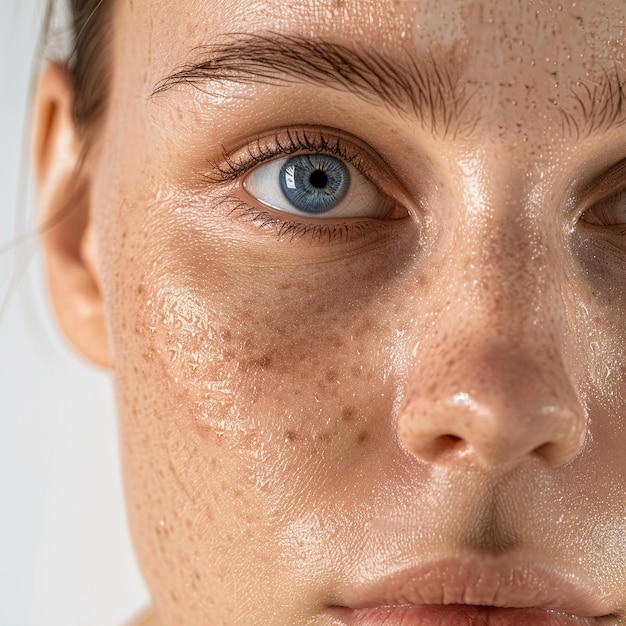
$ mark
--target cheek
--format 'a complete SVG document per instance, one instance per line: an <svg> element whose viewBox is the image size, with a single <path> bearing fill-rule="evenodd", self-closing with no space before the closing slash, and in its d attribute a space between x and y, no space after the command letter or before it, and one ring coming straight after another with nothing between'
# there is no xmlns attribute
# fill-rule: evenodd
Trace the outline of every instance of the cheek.
<svg viewBox="0 0 626 626"><path fill-rule="evenodd" d="M342 518L336 495L340 491L343 510L365 505L371 497L372 487L387 471L374 461L400 455L392 423L395 395L390 348L400 312L395 305L393 268L381 267L378 255L317 264L286 262L284 255L258 255L253 246L224 237L218 226L196 230L189 221L177 219L167 207L160 207L162 218L133 223L138 211L128 211L108 237L116 254L109 257L106 288L113 349L130 522L150 587L167 588L172 604L190 588L199 603L206 603L206 586L228 597L228 581L253 561L264 563L258 574L270 587L279 584L275 564L288 551L297 552L313 541L297 542L298 532L315 525L310 516L325 518L324 533L332 533L333 521ZM308 570L332 571L332 554L321 549L306 559Z"/></svg>
<svg viewBox="0 0 626 626"><path fill-rule="evenodd" d="M390 423L372 417L392 414L394 391L389 375L388 344L393 325L378 292L376 300L365 295L373 264L349 268L339 264L324 269L264 267L251 271L244 259L223 250L208 263L204 255L188 248L164 259L157 270L146 269L135 307L126 307L125 319L119 319L119 325L135 329L124 343L123 359L117 359L119 392L135 404L142 418L171 431L170 436L191 443L234 463L239 482L252 488L265 487L274 491L297 489L298 473L310 480L310 468L304 469L306 459L323 459L318 468L331 476L343 467L352 467L380 437L380 429L389 430ZM207 465L198 461L199 472ZM350 276L349 294L345 277ZM285 473L291 480L279 480Z"/></svg>

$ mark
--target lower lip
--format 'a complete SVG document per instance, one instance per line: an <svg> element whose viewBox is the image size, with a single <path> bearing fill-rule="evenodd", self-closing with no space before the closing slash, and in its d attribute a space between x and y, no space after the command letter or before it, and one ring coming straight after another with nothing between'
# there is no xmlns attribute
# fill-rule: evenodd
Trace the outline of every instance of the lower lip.
<svg viewBox="0 0 626 626"><path fill-rule="evenodd" d="M602 622L595 618L574 616L558 612L540 609L521 609L459 605L427 605L415 606L406 606L382 607L354 610L343 608L333 609L334 617L338 617L345 626L458 626L462 624L478 626L597 626Z"/></svg>

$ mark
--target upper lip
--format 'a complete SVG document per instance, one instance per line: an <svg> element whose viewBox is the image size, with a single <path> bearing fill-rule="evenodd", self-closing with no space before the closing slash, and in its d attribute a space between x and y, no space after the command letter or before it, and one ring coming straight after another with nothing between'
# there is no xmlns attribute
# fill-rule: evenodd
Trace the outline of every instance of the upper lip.
<svg viewBox="0 0 626 626"><path fill-rule="evenodd" d="M609 595L573 573L542 565L509 562L496 562L488 563L478 560L449 559L428 563L415 568L397 571L383 577L354 585L342 597L341 605L352 610L401 605L440 605L459 604L513 608L536 608L561 612L582 617L597 617L609 615L611 611Z"/></svg>

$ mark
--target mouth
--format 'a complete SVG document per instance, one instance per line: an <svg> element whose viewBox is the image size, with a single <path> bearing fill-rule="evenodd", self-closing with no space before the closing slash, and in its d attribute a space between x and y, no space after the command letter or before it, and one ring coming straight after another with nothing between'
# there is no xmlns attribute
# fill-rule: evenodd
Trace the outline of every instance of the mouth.
<svg viewBox="0 0 626 626"><path fill-rule="evenodd" d="M330 609L333 619L342 626L528 626L608 626L617 622L617 616L610 612L607 594L582 581L572 573L564 572L547 567L510 564L487 564L480 562L449 560L398 572L385 577L353 586L341 596L341 604Z"/></svg>

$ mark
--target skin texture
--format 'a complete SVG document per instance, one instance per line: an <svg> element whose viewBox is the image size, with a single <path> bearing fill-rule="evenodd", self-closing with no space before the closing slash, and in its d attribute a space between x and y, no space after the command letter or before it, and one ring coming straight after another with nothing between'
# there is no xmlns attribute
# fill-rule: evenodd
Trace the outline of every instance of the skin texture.
<svg viewBox="0 0 626 626"><path fill-rule="evenodd" d="M597 224L597 205L626 187L626 169L608 177L603 174L626 157L626 124L584 122L589 92L609 74L626 78L623 2L347 2L199 1L118 1L114 9L110 102L80 177L81 193L72 196L73 214L44 235L52 295L61 325L80 352L113 370L130 526L140 564L163 626L213 624L334 624L328 607L347 604L353 586L440 559L533 564L564 573L602 598L603 623L626 625L626 410L624 361L626 286L625 200L621 199L621 225ZM153 95L156 84L199 53L196 49L232 33L264 34L268 31L375 49L389 58L444 67L462 102L448 128L437 115L386 106L345 89L277 79L173 86ZM278 236L275 219L287 219L250 198L241 179L217 182L215 169L258 140L270 146L282 129L341 138L366 164L367 176L399 207L389 219L353 218L346 236ZM83 146L69 115L71 95L58 67L44 73L38 98L37 163L44 216L53 217L67 202L67 186ZM256 220L241 210L241 201L257 208Z"/></svg>

